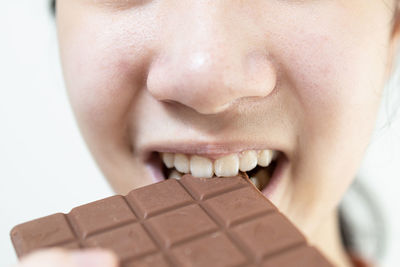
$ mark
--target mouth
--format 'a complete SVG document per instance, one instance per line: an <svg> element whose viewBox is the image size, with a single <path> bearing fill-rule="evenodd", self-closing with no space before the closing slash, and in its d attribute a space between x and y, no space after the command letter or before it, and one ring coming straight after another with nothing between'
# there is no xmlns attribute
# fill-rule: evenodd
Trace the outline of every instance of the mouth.
<svg viewBox="0 0 400 267"><path fill-rule="evenodd" d="M283 169L287 164L288 160L284 153L276 150L264 149L266 150L249 150L223 155L210 155L188 154L158 151L152 151L146 161L146 165L152 174L154 182L158 182L167 179L179 179L185 174L190 174L195 177L202 178L221 178L235 176L242 172L247 174L251 182L265 195L270 195L276 186L282 175Z"/></svg>

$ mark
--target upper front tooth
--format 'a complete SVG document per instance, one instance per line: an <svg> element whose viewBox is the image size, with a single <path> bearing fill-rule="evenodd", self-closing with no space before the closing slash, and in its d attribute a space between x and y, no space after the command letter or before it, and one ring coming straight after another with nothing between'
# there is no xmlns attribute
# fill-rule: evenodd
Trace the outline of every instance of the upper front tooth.
<svg viewBox="0 0 400 267"><path fill-rule="evenodd" d="M174 160L174 165L176 169L180 172L185 173L189 173L189 160L187 156L183 154L176 154Z"/></svg>
<svg viewBox="0 0 400 267"><path fill-rule="evenodd" d="M210 159L203 157L195 155L191 157L190 162L190 170L192 175L196 177L205 177L209 178L213 176L213 164Z"/></svg>
<svg viewBox="0 0 400 267"><path fill-rule="evenodd" d="M271 150L261 150L259 154L258 155L258 165L259 165L263 167L267 167L270 163L272 160L273 155L273 151Z"/></svg>
<svg viewBox="0 0 400 267"><path fill-rule="evenodd" d="M172 168L174 165L174 154L172 153L162 153L162 159L164 163L167 166L165 167Z"/></svg>
<svg viewBox="0 0 400 267"><path fill-rule="evenodd" d="M227 176L227 177L231 176L235 176L238 174L239 164L239 158L237 154L233 154L217 159L214 163L214 170L216 175L219 176Z"/></svg>
<svg viewBox="0 0 400 267"><path fill-rule="evenodd" d="M248 171L256 167L258 161L257 156L257 152L253 150L249 150L249 151L242 152L242 154L239 161L239 169L243 172Z"/></svg>

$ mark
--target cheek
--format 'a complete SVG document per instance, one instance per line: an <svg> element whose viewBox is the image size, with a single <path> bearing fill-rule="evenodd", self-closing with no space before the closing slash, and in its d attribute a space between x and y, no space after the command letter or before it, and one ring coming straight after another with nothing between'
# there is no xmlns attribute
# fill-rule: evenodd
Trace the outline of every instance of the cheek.
<svg viewBox="0 0 400 267"><path fill-rule="evenodd" d="M290 197L287 203L288 214L294 214L293 219L308 229L313 229L317 220L331 211L339 202L355 175L372 132L383 86L387 54L388 29L384 19L369 21L367 15L352 21L353 17L344 10L336 8L336 13L328 15L329 11L315 13L325 14L324 17L311 14L303 14L303 19L297 18L301 23L291 23L293 27L282 29L284 38L279 44L284 44L276 54L280 54L281 79L286 83L283 89L295 99L295 105L290 105L289 109L296 108L297 112L292 118L296 127L295 132L298 137L292 164L290 186ZM311 211L312 215L306 218L302 215L302 211ZM371 43L371 39L378 41Z"/></svg>
<svg viewBox="0 0 400 267"><path fill-rule="evenodd" d="M315 24L314 20L304 21L299 28L293 28L285 34L290 42L284 47L285 51L280 53L283 57L286 78L301 107L303 117L302 125L308 130L317 129L320 135L324 128L328 131L344 129L350 129L343 123L351 123L358 127L364 124L368 127L373 123L369 115L374 114L376 106L379 102L383 82L387 53L387 44L383 42L388 39L388 32L381 20L376 22L376 25L382 24L382 30L374 32L369 30L367 25L374 25L374 21L362 21L362 17L355 21L351 21L350 16L343 11L327 16L318 18L319 23ZM371 38L379 41L371 42Z"/></svg>
<svg viewBox="0 0 400 267"><path fill-rule="evenodd" d="M98 15L90 15L86 17L79 16L80 20L79 25L71 25L65 30L59 30L61 51L64 75L71 103L81 127L94 132L94 137L99 133L112 135L125 133L128 113L134 99L135 95L143 84L143 76L145 69L146 55L141 48L145 39L130 27L131 32L120 30L127 29L123 21L114 20L111 24L112 18Z"/></svg>

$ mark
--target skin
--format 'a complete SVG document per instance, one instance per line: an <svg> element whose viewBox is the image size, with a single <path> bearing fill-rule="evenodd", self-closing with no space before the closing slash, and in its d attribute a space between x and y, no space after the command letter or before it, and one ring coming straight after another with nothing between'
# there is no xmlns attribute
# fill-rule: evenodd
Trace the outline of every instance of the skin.
<svg viewBox="0 0 400 267"><path fill-rule="evenodd" d="M340 240L337 221L337 207L343 195L353 181L371 137L384 85L391 73L398 40L398 28L392 28L395 1L362 0L306 1L213 1L167 0L163 1L87 0L58 0L57 5L57 25L64 78L72 106L82 133L96 161L116 192L124 194L133 188L149 184L153 181L140 153L148 146L178 142L189 144L193 142L208 144L209 151L223 152L231 144L279 149L288 157L288 167L277 189L269 196L276 206L293 221L314 244L339 266L351 266Z"/></svg>
<svg viewBox="0 0 400 267"><path fill-rule="evenodd" d="M86 267L118 267L118 261L113 253L111 253L108 251L98 249L94 249L78 251L69 251L58 248L47 249L49 250L38 251L27 256L23 258L18 267Z"/></svg>

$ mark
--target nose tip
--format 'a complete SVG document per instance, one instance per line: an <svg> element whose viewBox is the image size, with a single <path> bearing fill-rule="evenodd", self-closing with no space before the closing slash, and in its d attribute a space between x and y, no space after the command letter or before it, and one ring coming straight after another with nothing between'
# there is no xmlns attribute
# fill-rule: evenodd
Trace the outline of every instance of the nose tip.
<svg viewBox="0 0 400 267"><path fill-rule="evenodd" d="M186 51L186 53L163 55L154 60L151 65L147 79L147 88L156 100L168 102L177 102L193 109L199 113L204 114L213 114L221 112L229 108L232 103L241 98L250 97L265 97L270 94L274 87L276 82L275 73L270 60L265 52L256 52L248 53L243 56L239 53L232 51L229 52L225 50L224 53L211 53L207 51Z"/></svg>

